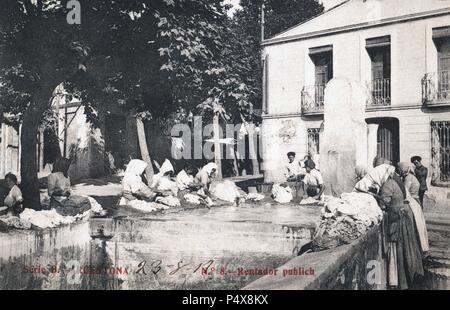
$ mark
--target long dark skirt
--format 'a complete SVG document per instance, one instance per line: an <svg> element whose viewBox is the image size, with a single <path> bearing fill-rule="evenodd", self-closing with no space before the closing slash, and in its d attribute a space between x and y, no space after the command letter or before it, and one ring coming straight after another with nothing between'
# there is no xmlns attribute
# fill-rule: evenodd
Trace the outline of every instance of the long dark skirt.
<svg viewBox="0 0 450 310"><path fill-rule="evenodd" d="M419 277L424 277L424 270L422 260L422 256L418 233L414 221L414 216L409 204L405 204L403 208L399 207L390 208L388 212L389 231L388 236L388 241L391 246L390 249L397 252L388 256L388 265L392 265L394 259L396 261L397 277L398 288L403 289L407 289L412 286L415 280Z"/></svg>

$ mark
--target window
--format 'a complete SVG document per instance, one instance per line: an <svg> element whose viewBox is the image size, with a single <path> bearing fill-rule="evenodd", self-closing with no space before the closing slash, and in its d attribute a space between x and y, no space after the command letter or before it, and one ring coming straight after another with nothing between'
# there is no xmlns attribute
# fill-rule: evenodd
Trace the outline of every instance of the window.
<svg viewBox="0 0 450 310"><path fill-rule="evenodd" d="M431 122L431 131L432 135L431 140L431 162L432 182L450 182L450 121L441 121L437 122Z"/></svg>
<svg viewBox="0 0 450 310"><path fill-rule="evenodd" d="M311 128L307 130L307 135L308 143L307 148L308 146L308 154L312 156L316 154L320 154L320 128Z"/></svg>
<svg viewBox="0 0 450 310"><path fill-rule="evenodd" d="M428 107L438 106L441 104L448 104L450 101L450 26L448 27L433 28L433 40L436 48L437 56L437 67L435 71L426 73L422 80L422 95L423 103Z"/></svg>
<svg viewBox="0 0 450 310"><path fill-rule="evenodd" d="M450 38L445 38L440 41L438 45L438 85L439 99L450 99L450 84L449 80L450 72Z"/></svg>
<svg viewBox="0 0 450 310"><path fill-rule="evenodd" d="M379 106L383 106L390 105L391 101L391 59L390 36L366 39L366 48L371 60L371 89L373 98L372 105Z"/></svg>
<svg viewBox="0 0 450 310"><path fill-rule="evenodd" d="M315 48L311 48L309 54L314 64L315 68L315 81L314 85L315 91L315 100L316 104L323 104L324 98L324 90L327 84L333 77L333 47L331 45L327 46L319 47Z"/></svg>

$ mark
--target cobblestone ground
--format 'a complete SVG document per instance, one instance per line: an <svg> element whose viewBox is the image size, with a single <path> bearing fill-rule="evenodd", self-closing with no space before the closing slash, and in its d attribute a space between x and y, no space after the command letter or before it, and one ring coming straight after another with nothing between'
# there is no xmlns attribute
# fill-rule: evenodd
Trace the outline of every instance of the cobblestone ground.
<svg viewBox="0 0 450 310"><path fill-rule="evenodd" d="M446 200L444 195L443 199L436 200L434 199L426 199L424 208L426 221L429 234L430 248L430 255L426 265L427 268L424 289L441 289L450 290L450 204L450 200Z"/></svg>

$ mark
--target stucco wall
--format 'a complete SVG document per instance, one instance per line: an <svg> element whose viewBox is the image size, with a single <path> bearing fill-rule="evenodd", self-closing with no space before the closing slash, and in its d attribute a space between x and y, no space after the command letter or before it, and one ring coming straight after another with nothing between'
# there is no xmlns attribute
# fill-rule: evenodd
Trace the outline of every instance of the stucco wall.
<svg viewBox="0 0 450 310"><path fill-rule="evenodd" d="M437 49L432 37L432 28L450 26L450 15L416 19L408 22L396 23L382 26L308 38L265 46L263 53L269 55L267 93L267 114L263 122L263 143L264 153L271 158L282 159L267 165L266 177L267 181L277 181L277 177L270 178L271 174L278 176L285 163L285 155L287 148L302 154L306 148L306 128L316 128L322 117L301 117L301 91L304 86L314 85L314 65L309 55L309 48L333 44L333 76L357 81L368 86L371 79L371 63L369 55L365 47L367 38L391 35L391 107L367 111L367 118L380 117L392 117L400 119L400 161L409 161L410 156L417 155L423 156L425 165L430 166L431 151L430 146L431 127L429 123L433 120L450 120L450 108L422 109L422 79L426 73L437 72ZM273 133L280 129L280 123L287 115L296 122L296 126L299 131L289 145L274 147L277 143Z"/></svg>
<svg viewBox="0 0 450 310"><path fill-rule="evenodd" d="M307 153L307 128L319 128L322 122L320 119L313 121L305 122L297 115L292 117L284 117L266 118L263 122L262 130L263 134L263 152L264 160L263 169L265 172L265 178L270 181L281 182L285 182L284 171L284 167L287 162L287 153L293 151L297 153L297 159L302 159Z"/></svg>

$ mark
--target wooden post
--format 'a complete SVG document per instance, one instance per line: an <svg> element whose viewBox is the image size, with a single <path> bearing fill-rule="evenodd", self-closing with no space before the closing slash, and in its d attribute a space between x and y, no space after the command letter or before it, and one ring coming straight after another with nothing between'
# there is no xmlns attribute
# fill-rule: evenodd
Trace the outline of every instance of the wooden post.
<svg viewBox="0 0 450 310"><path fill-rule="evenodd" d="M154 173L152 162L148 149L145 132L145 127L142 119L138 116L136 116L136 121L138 137L139 144L142 160L146 162L148 165L146 169L146 176L149 187L152 184Z"/></svg>
<svg viewBox="0 0 450 310"><path fill-rule="evenodd" d="M214 140L214 145L215 163L217 164L218 168L217 174L219 179L223 178L222 177L221 155L221 146L219 142L220 137L220 133L219 128L220 130L219 123L219 114L215 112L213 119Z"/></svg>
<svg viewBox="0 0 450 310"><path fill-rule="evenodd" d="M257 157L257 151L256 149L257 145L257 141L255 141L255 127L254 123L249 123L248 125L249 149L249 154L252 164L252 169L253 175L258 175L260 174L258 158Z"/></svg>
<svg viewBox="0 0 450 310"><path fill-rule="evenodd" d="M261 9L261 42L265 40L264 39L265 33L264 35L265 29L265 8L264 4L262 4Z"/></svg>

